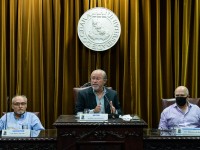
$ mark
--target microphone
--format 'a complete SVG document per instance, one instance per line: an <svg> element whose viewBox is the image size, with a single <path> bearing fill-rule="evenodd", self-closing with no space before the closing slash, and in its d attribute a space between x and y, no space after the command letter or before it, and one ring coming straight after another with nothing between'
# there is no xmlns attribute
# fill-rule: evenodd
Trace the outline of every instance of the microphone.
<svg viewBox="0 0 200 150"><path fill-rule="evenodd" d="M113 112L112 107L114 106L111 105L109 100L107 96L106 95L105 93L104 97L105 95L106 100L110 106L111 110L111 116L114 120L115 116L115 114Z"/></svg>
<svg viewBox="0 0 200 150"><path fill-rule="evenodd" d="M7 128L7 114L9 111L9 97L7 97L6 102L6 108L7 106L6 111L6 116L5 127L5 131Z"/></svg>

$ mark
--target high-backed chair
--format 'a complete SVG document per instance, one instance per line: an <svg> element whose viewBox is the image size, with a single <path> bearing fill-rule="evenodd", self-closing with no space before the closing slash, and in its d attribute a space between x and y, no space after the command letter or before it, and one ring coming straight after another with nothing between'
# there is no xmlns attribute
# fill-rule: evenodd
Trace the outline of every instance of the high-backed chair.
<svg viewBox="0 0 200 150"><path fill-rule="evenodd" d="M89 88L90 86L86 87L74 87L73 89L74 99L74 103L75 105L78 97L78 92L85 89Z"/></svg>
<svg viewBox="0 0 200 150"><path fill-rule="evenodd" d="M169 106L175 103L176 99L175 101L175 98L171 98L169 99L162 99L162 108L164 109ZM188 100L190 103L198 105L200 108L200 98L188 98Z"/></svg>

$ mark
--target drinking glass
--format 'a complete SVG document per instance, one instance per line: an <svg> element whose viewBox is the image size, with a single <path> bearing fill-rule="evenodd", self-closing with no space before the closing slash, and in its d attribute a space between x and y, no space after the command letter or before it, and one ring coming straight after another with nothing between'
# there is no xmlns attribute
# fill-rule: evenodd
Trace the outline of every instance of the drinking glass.
<svg viewBox="0 0 200 150"><path fill-rule="evenodd" d="M84 114L89 114L90 109L86 109L88 108L84 109Z"/></svg>

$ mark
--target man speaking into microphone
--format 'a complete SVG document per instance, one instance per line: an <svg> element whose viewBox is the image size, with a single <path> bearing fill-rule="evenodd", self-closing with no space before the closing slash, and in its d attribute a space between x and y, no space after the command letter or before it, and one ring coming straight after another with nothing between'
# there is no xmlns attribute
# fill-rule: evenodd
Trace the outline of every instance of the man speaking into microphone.
<svg viewBox="0 0 200 150"><path fill-rule="evenodd" d="M106 84L107 80L107 77L106 72L100 69L96 69L98 70L94 70L91 74L91 87L85 89L78 92L78 96L76 104L76 113L80 112L84 112L84 109L89 109L89 111L88 112L92 114L93 113L112 114L122 114L120 107L120 106L117 93L115 90L108 89L108 88L104 86Z"/></svg>

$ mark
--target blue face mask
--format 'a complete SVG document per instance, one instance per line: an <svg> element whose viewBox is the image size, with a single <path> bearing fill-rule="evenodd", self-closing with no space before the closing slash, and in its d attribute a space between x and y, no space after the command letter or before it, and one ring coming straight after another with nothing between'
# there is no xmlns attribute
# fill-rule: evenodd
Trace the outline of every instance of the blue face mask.
<svg viewBox="0 0 200 150"><path fill-rule="evenodd" d="M186 102L187 97L176 97L176 102L178 106L184 106L185 105L187 101Z"/></svg>

